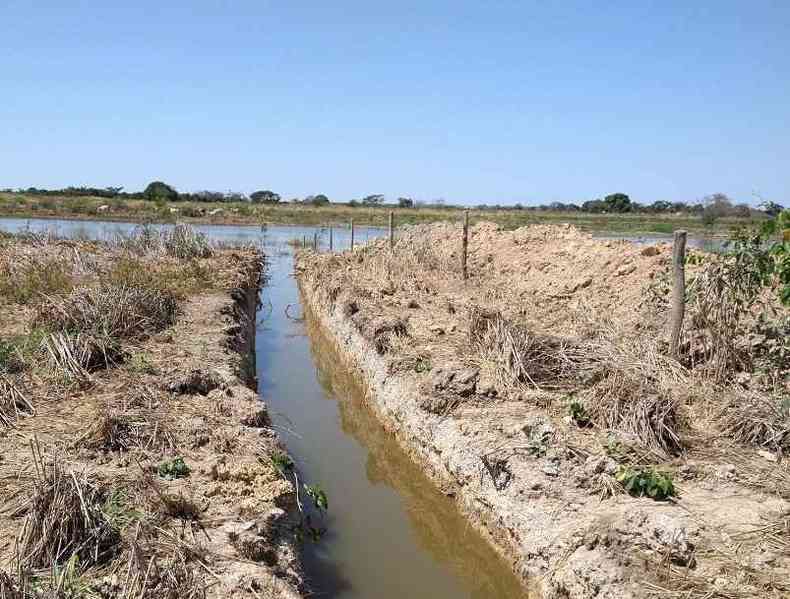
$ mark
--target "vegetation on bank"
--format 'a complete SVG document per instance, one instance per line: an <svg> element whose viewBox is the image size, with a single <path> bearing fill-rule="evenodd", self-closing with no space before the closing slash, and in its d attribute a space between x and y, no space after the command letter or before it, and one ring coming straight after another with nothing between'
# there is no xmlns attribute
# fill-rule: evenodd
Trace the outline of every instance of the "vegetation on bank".
<svg viewBox="0 0 790 599"><path fill-rule="evenodd" d="M420 224L461 218L462 208L437 204L421 206L406 198L396 206L383 204L383 196L373 196L345 204L331 203L324 195L310 196L306 201L288 202L259 199L278 195L273 192L265 191L251 194L260 201L249 201L240 196L193 194L175 195L157 187L161 192L153 201L134 194L119 194L112 197L63 193L0 192L0 214L23 218L77 218L142 222L203 222L221 224L275 224L321 226L330 224L347 225L353 217L356 226L387 226L389 211L394 210L396 225ZM712 196L706 205L677 205L665 203L667 210L656 211L630 203L629 210L623 210L624 200L615 202L621 211L588 211L570 208L566 205L555 205L532 208L478 206L470 210L470 222L489 221L510 229L530 224L548 224L569 223L583 230L619 233L668 233L681 228L700 233L719 234L738 227L753 226L766 220L767 212L736 205L722 196Z"/></svg>

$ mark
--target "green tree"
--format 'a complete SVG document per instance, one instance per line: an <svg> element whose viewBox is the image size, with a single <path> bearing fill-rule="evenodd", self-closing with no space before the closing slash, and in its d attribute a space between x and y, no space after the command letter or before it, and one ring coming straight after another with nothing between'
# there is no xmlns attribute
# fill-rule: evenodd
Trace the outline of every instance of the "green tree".
<svg viewBox="0 0 790 599"><path fill-rule="evenodd" d="M253 203L264 203L273 204L281 202L281 196L278 194L270 190L260 190L262 191L257 191L251 194L250 198Z"/></svg>
<svg viewBox="0 0 790 599"><path fill-rule="evenodd" d="M330 202L329 198L323 194L316 194L318 195L307 196L304 201L304 203L315 205L317 206L329 204Z"/></svg>
<svg viewBox="0 0 790 599"><path fill-rule="evenodd" d="M399 207L402 208L413 208L414 206L414 201L410 198L404 197L400 197L397 201Z"/></svg>
<svg viewBox="0 0 790 599"><path fill-rule="evenodd" d="M376 194L367 196L362 199L362 204L366 206L378 206L384 203L384 195Z"/></svg>
<svg viewBox="0 0 790 599"><path fill-rule="evenodd" d="M626 194L622 193L615 193L606 196L603 201L606 206L606 210L609 212L620 213L630 212L633 207L630 197Z"/></svg>
<svg viewBox="0 0 790 599"><path fill-rule="evenodd" d="M153 201L178 201L178 193L174 188L163 182L159 181L154 181L147 186L144 191L143 194L146 200Z"/></svg>

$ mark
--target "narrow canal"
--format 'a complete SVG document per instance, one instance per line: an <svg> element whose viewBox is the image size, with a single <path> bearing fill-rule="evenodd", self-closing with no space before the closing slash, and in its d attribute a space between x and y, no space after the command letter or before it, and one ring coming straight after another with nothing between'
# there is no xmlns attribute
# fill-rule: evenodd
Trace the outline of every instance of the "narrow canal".
<svg viewBox="0 0 790 599"><path fill-rule="evenodd" d="M317 542L305 540L304 565L314 596L336 599L516 599L525 595L509 568L459 514L452 499L442 495L383 428L365 402L364 390L338 357L328 339L308 314L303 314L296 282L292 275L293 257L289 241L313 238L316 228L205 225L196 227L218 242L260 244L268 256L268 281L261 293L262 305L257 316L256 355L260 393L271 409L274 424L296 463L301 478L324 489L328 496L327 533ZM135 228L134 224L85 221L0 219L0 230L16 232L23 230L50 231L65 237L107 239ZM349 247L348 231L334 231L335 248ZM360 243L382 233L374 229L361 229L356 238ZM324 246L327 241L326 231L319 233Z"/></svg>

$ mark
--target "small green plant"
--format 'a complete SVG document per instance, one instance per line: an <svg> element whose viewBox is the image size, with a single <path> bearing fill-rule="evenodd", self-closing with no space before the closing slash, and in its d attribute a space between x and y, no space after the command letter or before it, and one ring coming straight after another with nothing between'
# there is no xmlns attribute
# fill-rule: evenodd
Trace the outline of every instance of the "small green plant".
<svg viewBox="0 0 790 599"><path fill-rule="evenodd" d="M132 355L126 364L127 369L133 372L143 374L159 374L157 369L150 360L149 357L142 353Z"/></svg>
<svg viewBox="0 0 790 599"><path fill-rule="evenodd" d="M279 452L272 455L271 458L272 464L283 474L290 471L294 469L294 463L288 454L283 452Z"/></svg>
<svg viewBox="0 0 790 599"><path fill-rule="evenodd" d="M537 457L541 457L546 455L549 446L551 442L552 435L551 431L545 429L537 428L530 431L529 434L526 446L526 451L531 455Z"/></svg>
<svg viewBox="0 0 790 599"><path fill-rule="evenodd" d="M572 400L569 404L569 413L574 422L580 427L589 427L592 423L589 415L583 403L577 400Z"/></svg>
<svg viewBox="0 0 790 599"><path fill-rule="evenodd" d="M128 496L125 490L117 489L112 491L107 497L101 511L109 524L116 530L121 531L134 522L142 519L142 513L130 506Z"/></svg>
<svg viewBox="0 0 790 599"><path fill-rule="evenodd" d="M157 468L157 472L159 476L167 480L172 480L188 476L191 471L183 459L183 458L179 456L169 461L165 461L159 464Z"/></svg>
<svg viewBox="0 0 790 599"><path fill-rule="evenodd" d="M318 484L310 485L305 484L304 488L307 494L313 501L316 508L322 511L326 511L328 508L328 498L325 492Z"/></svg>
<svg viewBox="0 0 790 599"><path fill-rule="evenodd" d="M414 368L414 372L420 373L429 372L432 368L432 366L429 358L423 357L419 357L416 361Z"/></svg>
<svg viewBox="0 0 790 599"><path fill-rule="evenodd" d="M620 466L616 474L616 480L622 484L626 491L631 495L637 497L647 496L657 501L665 500L676 495L672 475L658 471L653 468L643 468L627 466Z"/></svg>

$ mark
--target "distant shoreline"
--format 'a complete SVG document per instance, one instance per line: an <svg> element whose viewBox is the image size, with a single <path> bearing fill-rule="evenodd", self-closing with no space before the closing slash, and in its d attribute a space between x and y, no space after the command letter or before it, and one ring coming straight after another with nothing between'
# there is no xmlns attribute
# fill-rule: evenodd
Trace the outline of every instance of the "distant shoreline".
<svg viewBox="0 0 790 599"><path fill-rule="evenodd" d="M352 218L356 226L387 227L390 211L394 214L396 226L442 221L461 220L464 208L401 208L389 206L373 207L351 207L347 205L309 206L294 204L274 204L173 202L159 205L141 200L109 200L105 198L83 197L43 198L21 194L0 194L0 218L60 220L80 220L104 222L167 223L183 222L193 224L244 226L280 225L307 226L349 226ZM483 210L469 208L471 222L491 221L507 229L533 224L570 224L588 232L654 235L670 235L674 230L681 229L708 237L724 237L734 228L759 224L760 220L753 218L724 218L711 225L704 225L700 218L689 215L663 215L636 213L616 214L601 214L524 210Z"/></svg>

